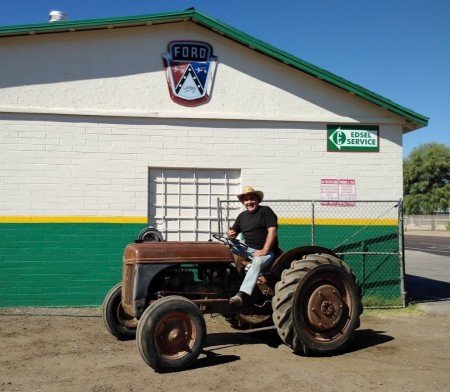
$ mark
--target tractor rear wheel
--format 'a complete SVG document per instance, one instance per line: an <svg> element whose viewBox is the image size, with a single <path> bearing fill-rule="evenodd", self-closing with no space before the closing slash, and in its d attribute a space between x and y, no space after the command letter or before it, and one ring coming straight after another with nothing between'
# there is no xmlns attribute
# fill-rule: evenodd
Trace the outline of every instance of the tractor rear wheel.
<svg viewBox="0 0 450 392"><path fill-rule="evenodd" d="M154 302L145 310L140 319L137 330L137 343L139 352L146 363L155 370L159 372L167 372L183 370L195 361L203 348L206 336L206 324L202 314L197 305L182 296L168 296Z"/></svg>
<svg viewBox="0 0 450 392"><path fill-rule="evenodd" d="M356 277L346 263L334 256L323 254L306 255L302 260L293 261L290 268L283 271L281 279L275 286L275 295L272 300L273 320L281 339L297 353L308 356L329 354L343 349L360 324L360 316L362 312L361 293Z"/></svg>
<svg viewBox="0 0 450 392"><path fill-rule="evenodd" d="M120 340L131 340L135 339L136 333L136 326L137 322L135 318L131 317L125 313L121 303L121 299L122 283L118 283L109 291L104 300L102 310L102 315L104 323L110 333Z"/></svg>

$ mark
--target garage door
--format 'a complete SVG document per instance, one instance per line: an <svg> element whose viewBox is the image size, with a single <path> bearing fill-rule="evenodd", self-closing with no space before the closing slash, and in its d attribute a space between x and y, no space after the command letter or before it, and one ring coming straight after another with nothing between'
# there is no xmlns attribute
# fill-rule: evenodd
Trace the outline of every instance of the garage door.
<svg viewBox="0 0 450 392"><path fill-rule="evenodd" d="M221 170L158 168L149 168L149 224L162 231L166 240L173 241L187 241L210 240L210 233L218 233L217 199L223 200L234 199L240 190L240 170Z"/></svg>

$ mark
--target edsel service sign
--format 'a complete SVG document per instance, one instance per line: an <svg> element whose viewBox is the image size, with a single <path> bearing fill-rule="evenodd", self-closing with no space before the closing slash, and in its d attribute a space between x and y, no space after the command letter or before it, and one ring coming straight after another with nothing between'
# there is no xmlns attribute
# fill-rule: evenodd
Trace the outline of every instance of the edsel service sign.
<svg viewBox="0 0 450 392"><path fill-rule="evenodd" d="M353 125L327 125L327 151L344 152L352 151L357 152L379 152L379 126Z"/></svg>

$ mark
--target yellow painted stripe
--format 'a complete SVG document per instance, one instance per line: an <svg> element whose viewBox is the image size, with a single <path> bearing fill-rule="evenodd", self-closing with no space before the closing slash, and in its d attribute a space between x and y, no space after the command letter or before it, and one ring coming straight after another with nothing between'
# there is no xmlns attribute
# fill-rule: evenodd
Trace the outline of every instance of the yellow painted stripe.
<svg viewBox="0 0 450 392"><path fill-rule="evenodd" d="M311 225L312 223L312 219L310 218L280 218L279 217L278 222L280 225Z"/></svg>
<svg viewBox="0 0 450 392"><path fill-rule="evenodd" d="M313 221L315 225L325 225L348 226L352 225L361 226L371 225L374 226L398 226L398 219L368 219L348 218L344 219L332 218L317 218ZM312 225L312 219L310 218L279 218L279 225Z"/></svg>
<svg viewBox="0 0 450 392"><path fill-rule="evenodd" d="M0 216L0 223L21 223L25 224L32 223L105 223L128 224L147 224L148 220L146 217L119 217L67 216L63 217L57 216ZM349 218L345 219L329 218L319 218L314 221L314 225L326 225L347 226L354 225L361 226L366 225L398 226L398 219L355 219ZM312 219L310 218L279 218L279 225L312 225Z"/></svg>
<svg viewBox="0 0 450 392"><path fill-rule="evenodd" d="M24 224L37 223L101 223L124 224L147 224L148 219L145 217L105 217L97 216L99 217L89 216L67 216L63 217L57 216L0 216L0 223L20 223Z"/></svg>

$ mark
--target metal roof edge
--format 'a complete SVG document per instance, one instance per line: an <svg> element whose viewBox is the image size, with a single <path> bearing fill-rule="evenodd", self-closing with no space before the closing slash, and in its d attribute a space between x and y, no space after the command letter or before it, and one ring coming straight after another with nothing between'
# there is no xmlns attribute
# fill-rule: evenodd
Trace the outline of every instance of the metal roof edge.
<svg viewBox="0 0 450 392"><path fill-rule="evenodd" d="M404 118L410 122L409 130L427 126L429 118L394 102L374 92L305 61L295 56L270 45L243 32L225 23L192 8L187 10L135 16L71 21L66 21L38 24L19 25L6 27L0 27L0 38L6 37L67 32L119 27L128 27L177 22L182 21L191 21L250 48L308 74L384 108Z"/></svg>
<svg viewBox="0 0 450 392"><path fill-rule="evenodd" d="M187 10L185 11L179 11L123 17L107 18L92 19L69 21L59 21L35 24L17 25L4 27L0 27L0 38L4 37L50 33L66 32L84 30L93 30L114 27L128 27L153 24L151 22L160 22L160 23L181 21L191 19L193 15L193 10Z"/></svg>

